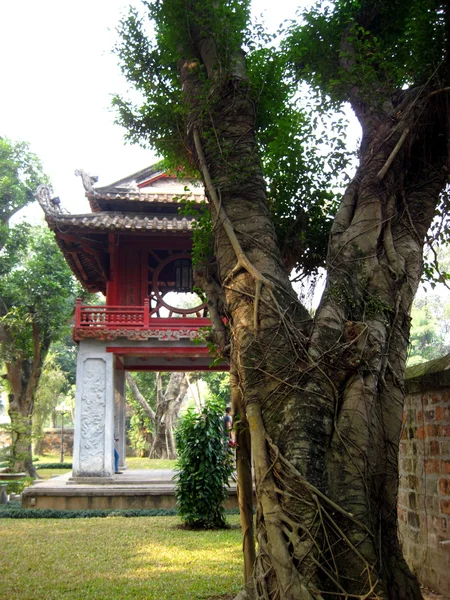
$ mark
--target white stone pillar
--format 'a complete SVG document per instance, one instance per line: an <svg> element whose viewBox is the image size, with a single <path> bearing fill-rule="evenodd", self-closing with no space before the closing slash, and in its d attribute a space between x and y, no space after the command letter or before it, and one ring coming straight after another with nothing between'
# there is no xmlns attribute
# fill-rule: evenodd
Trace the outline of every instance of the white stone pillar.
<svg viewBox="0 0 450 600"><path fill-rule="evenodd" d="M126 467L126 414L126 393L125 370L115 365L114 380L115 407L114 426L114 437L118 437L119 441L117 447L119 454L119 469L125 469Z"/></svg>
<svg viewBox="0 0 450 600"><path fill-rule="evenodd" d="M81 340L79 347L77 361L75 419L73 466L73 477L113 477L114 471L114 457L113 453L114 435L114 378L113 355L106 352L106 343L98 340Z"/></svg>

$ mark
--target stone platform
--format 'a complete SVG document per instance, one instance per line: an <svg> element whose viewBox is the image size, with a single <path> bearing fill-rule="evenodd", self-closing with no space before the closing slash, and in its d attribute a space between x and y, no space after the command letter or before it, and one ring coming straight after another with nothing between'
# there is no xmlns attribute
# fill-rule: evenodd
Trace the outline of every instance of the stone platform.
<svg viewBox="0 0 450 600"><path fill-rule="evenodd" d="M69 510L114 509L165 509L174 508L176 504L175 487L173 480L175 472L171 470L127 470L106 480L96 479L90 482L86 478L74 480L71 473L58 476L49 480L37 481L22 492L22 508ZM232 482L230 488L226 508L236 508L238 504L237 499L236 484Z"/></svg>

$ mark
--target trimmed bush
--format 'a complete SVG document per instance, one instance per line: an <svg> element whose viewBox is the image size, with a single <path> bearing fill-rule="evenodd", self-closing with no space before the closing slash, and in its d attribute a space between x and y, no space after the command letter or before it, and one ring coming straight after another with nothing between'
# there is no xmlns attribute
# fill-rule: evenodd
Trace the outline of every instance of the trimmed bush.
<svg viewBox="0 0 450 600"><path fill-rule="evenodd" d="M20 504L11 502L7 505L0 506L0 518L27 519L65 519L88 518L100 518L120 516L121 517L139 517L162 516L173 516L177 514L177 510L171 509L121 509L103 510L99 509L95 510L65 510L43 509L25 509L21 508Z"/></svg>
<svg viewBox="0 0 450 600"><path fill-rule="evenodd" d="M45 469L72 469L72 463L63 463L60 462L56 463L39 463L35 465L38 470Z"/></svg>
<svg viewBox="0 0 450 600"><path fill-rule="evenodd" d="M89 518L124 517L142 517L165 516L176 516L179 512L175 509L109 509L73 510L37 509L23 509L19 501L12 501L5 505L0 505L0 519L4 518L21 519L66 519ZM229 515L239 513L239 509L231 509L226 511Z"/></svg>
<svg viewBox="0 0 450 600"><path fill-rule="evenodd" d="M186 526L194 528L221 528L226 527L225 511L223 505L228 496L229 479L233 471L233 456L229 449L223 426L223 407L221 402L213 399L208 401L199 414L192 407L185 413L176 432L176 440L179 457L176 464L176 495L179 514Z"/></svg>

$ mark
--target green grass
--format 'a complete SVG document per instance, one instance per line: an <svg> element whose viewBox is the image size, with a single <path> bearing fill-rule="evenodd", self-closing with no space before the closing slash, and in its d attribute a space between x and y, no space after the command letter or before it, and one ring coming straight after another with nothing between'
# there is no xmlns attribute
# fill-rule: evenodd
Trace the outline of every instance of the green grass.
<svg viewBox="0 0 450 600"><path fill-rule="evenodd" d="M160 459L153 459L133 457L127 457L126 464L129 469L174 469L176 461L172 460Z"/></svg>
<svg viewBox="0 0 450 600"><path fill-rule="evenodd" d="M238 526L239 516L229 516L232 529L213 531L190 531L181 529L179 517L141 517L64 520L17 520L3 519L1 523L0 584L0 597L12 600L34 600L38 598L76 600L98 599L103 600L193 600L217 598L232 598L242 584L241 532Z"/></svg>
<svg viewBox="0 0 450 600"><path fill-rule="evenodd" d="M128 457L126 460L127 469L137 470L156 469L173 469L175 466L175 461L171 460L142 458L134 457ZM43 479L49 479L55 475L62 475L70 471L70 469L39 469L39 464L54 463L59 462L59 455L53 454L47 454L34 461L39 476ZM65 458L65 462L72 462L72 457L67 455Z"/></svg>
<svg viewBox="0 0 450 600"><path fill-rule="evenodd" d="M71 471L70 469L41 469L37 468L37 472L41 479L49 479L54 476L57 475L57 476L62 475Z"/></svg>
<svg viewBox="0 0 450 600"><path fill-rule="evenodd" d="M157 469L171 469L175 468L175 460L153 459L134 457L127 457L126 462L127 468L134 470ZM50 470L52 474L62 474L68 471L62 470L54 470L46 469L39 471L39 463L54 463L59 462L60 457L59 454L46 454L45 456L39 457L34 463L40 475L45 478L49 478L51 475L46 476L46 472ZM72 456L65 456L64 458L65 462L72 462Z"/></svg>

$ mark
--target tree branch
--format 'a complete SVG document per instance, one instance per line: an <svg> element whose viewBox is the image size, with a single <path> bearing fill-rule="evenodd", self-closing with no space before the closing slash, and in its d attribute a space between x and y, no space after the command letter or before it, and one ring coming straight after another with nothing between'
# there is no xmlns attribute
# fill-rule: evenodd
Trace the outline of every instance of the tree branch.
<svg viewBox="0 0 450 600"><path fill-rule="evenodd" d="M155 413L139 390L135 382L130 373L126 371L125 374L126 380L136 400L147 414L154 424L155 422Z"/></svg>

